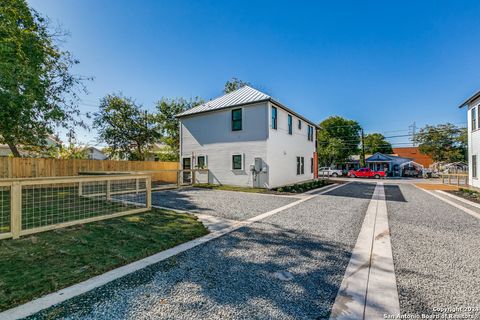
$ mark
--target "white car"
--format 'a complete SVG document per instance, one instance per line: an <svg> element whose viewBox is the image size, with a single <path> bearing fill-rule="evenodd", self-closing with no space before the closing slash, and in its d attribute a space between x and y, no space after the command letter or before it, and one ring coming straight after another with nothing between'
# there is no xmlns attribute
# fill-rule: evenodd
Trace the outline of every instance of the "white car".
<svg viewBox="0 0 480 320"><path fill-rule="evenodd" d="M318 172L319 176L330 176L335 177L342 176L343 173L342 170L333 169L329 167L321 167Z"/></svg>

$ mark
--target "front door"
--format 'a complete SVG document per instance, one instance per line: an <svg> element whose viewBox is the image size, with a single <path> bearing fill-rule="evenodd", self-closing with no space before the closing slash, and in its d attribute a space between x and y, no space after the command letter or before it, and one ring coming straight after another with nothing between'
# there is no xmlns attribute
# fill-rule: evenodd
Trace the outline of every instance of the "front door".
<svg viewBox="0 0 480 320"><path fill-rule="evenodd" d="M182 171L182 182L190 184L192 182L191 179L192 175L191 171ZM182 169L185 170L191 170L191 158L187 157L189 158L183 158L182 161Z"/></svg>

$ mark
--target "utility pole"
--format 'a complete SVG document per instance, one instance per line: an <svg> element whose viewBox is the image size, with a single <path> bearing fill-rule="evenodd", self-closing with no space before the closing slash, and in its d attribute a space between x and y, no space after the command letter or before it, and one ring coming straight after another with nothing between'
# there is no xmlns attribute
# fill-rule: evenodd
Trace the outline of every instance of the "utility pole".
<svg viewBox="0 0 480 320"><path fill-rule="evenodd" d="M412 122L414 123L410 126L409 127L409 135L410 133L412 137L411 139L413 147L416 147L416 143L415 141L416 135L416 131L417 127L416 126L416 122ZM411 128L411 132L410 130Z"/></svg>
<svg viewBox="0 0 480 320"><path fill-rule="evenodd" d="M364 168L366 166L365 159L365 150L364 131L365 130L361 129L361 135L362 149L361 160L361 164Z"/></svg>

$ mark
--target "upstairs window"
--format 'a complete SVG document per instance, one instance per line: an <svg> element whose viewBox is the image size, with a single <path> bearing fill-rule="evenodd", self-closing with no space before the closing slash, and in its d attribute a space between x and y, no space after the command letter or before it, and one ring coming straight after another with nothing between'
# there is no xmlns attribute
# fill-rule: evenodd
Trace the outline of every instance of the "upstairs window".
<svg viewBox="0 0 480 320"><path fill-rule="evenodd" d="M313 131L314 133L313 127L309 125L308 128L307 137L309 141L314 141L314 136Z"/></svg>
<svg viewBox="0 0 480 320"><path fill-rule="evenodd" d="M300 119L298 121L298 128L300 131L302 127L302 123Z"/></svg>
<svg viewBox="0 0 480 320"><path fill-rule="evenodd" d="M293 130L292 125L292 116L290 115L288 115L288 134L292 135L293 131L292 128Z"/></svg>
<svg viewBox="0 0 480 320"><path fill-rule="evenodd" d="M476 130L477 128L477 108L475 107L471 109L471 121L472 131Z"/></svg>
<svg viewBox="0 0 480 320"><path fill-rule="evenodd" d="M233 131L238 131L242 130L242 109L235 109L231 111L232 130Z"/></svg>
<svg viewBox="0 0 480 320"><path fill-rule="evenodd" d="M271 125L272 129L277 129L277 108L272 106L271 121Z"/></svg>

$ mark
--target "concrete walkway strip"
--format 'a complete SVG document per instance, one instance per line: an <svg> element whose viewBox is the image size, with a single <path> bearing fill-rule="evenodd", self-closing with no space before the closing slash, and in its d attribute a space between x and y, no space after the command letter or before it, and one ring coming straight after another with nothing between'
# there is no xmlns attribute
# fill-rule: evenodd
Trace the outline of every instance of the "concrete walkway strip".
<svg viewBox="0 0 480 320"><path fill-rule="evenodd" d="M439 191L433 192L435 191L426 190L419 187L416 187L423 191L457 208L474 217L478 219L480 219L480 213L477 212L465 207L458 204L445 198L445 197L440 195L440 194L447 195L457 200L467 203L472 206L477 207L477 204L474 203L469 201L462 198L457 197L447 193Z"/></svg>
<svg viewBox="0 0 480 320"><path fill-rule="evenodd" d="M330 319L340 320L361 319L383 319L386 314L396 316L400 314L400 309L391 246L388 223L388 219L383 182L379 182L376 186L374 193L368 207L365 218L340 288L333 306Z"/></svg>
<svg viewBox="0 0 480 320"><path fill-rule="evenodd" d="M262 214L253 218L243 221L232 222L232 226L210 233L204 236L179 245L145 258L107 272L66 288L13 308L0 313L0 320L21 319L32 315L40 311L80 295L104 285L108 283L156 263L160 262L180 253L217 238L232 232L238 229L290 208L314 197L331 191L338 188L347 185L345 184L338 185L334 184L315 190L316 192L289 204ZM186 211L164 208L173 211L184 212Z"/></svg>

